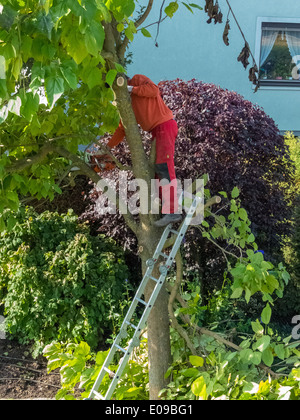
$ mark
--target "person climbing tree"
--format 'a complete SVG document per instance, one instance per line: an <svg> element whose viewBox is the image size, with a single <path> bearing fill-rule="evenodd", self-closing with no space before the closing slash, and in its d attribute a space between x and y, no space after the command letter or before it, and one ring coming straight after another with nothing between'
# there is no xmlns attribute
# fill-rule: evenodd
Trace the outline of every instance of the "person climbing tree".
<svg viewBox="0 0 300 420"><path fill-rule="evenodd" d="M172 112L163 101L158 86L151 81L148 77L139 74L127 80L128 89L131 95L132 106L137 122L144 131L151 132L153 141L156 140L156 159L155 170L157 178L160 182L162 201L162 218L155 223L156 226L161 227L180 221L182 217L178 212L177 187L174 160L175 143L178 132L178 127ZM109 148L113 148L123 141L125 134L125 130L121 121L119 126L107 145Z"/></svg>

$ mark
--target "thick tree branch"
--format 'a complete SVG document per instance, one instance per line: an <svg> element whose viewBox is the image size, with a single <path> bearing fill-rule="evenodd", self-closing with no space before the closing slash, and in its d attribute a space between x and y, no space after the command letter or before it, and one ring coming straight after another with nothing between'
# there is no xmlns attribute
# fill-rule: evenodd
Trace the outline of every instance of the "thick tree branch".
<svg viewBox="0 0 300 420"><path fill-rule="evenodd" d="M119 86L115 82L113 87L116 97L117 105L125 131L126 137L133 163L133 170L134 174L137 179L143 179L150 183L151 177L151 172L148 160L144 149L140 132L135 115L132 108L130 96L128 92L126 82L123 86Z"/></svg>
<svg viewBox="0 0 300 420"><path fill-rule="evenodd" d="M208 336L212 337L217 341L239 352L243 350L243 348L222 337L221 335L215 332L211 331L206 328L197 326L191 322L189 315L185 314L180 314L184 323L188 324L200 334L208 335ZM262 363L257 366L266 372L266 373L275 378L279 378L283 376L282 374L278 374L273 371L268 367ZM184 299L177 293L176 298L177 300L183 308L187 308L189 306ZM172 294L172 289L171 285L167 284L167 287Z"/></svg>
<svg viewBox="0 0 300 420"><path fill-rule="evenodd" d="M60 146L55 146L55 150L59 155L63 156L72 161L75 165L79 167L81 171L81 173L88 177L97 185L101 179L98 174L85 163L82 159ZM138 225L134 220L131 214L127 214L127 209L126 204L121 201L117 195L117 197L119 204L119 209L124 217L125 221L132 231L136 234L138 229ZM115 197L110 195L110 190L104 192L108 198L114 201Z"/></svg>
<svg viewBox="0 0 300 420"><path fill-rule="evenodd" d="M109 156L110 156L113 161L120 170L125 171L132 171L132 167L124 165L122 165L116 157L111 153L111 149L103 145L100 146L100 151L102 151Z"/></svg>
<svg viewBox="0 0 300 420"><path fill-rule="evenodd" d="M16 162L13 164L8 166L6 169L8 172L13 173L20 172L25 170L33 165L42 162L49 153L53 152L53 145L48 143L43 146L42 146L37 154L31 157L26 158Z"/></svg>
<svg viewBox="0 0 300 420"><path fill-rule="evenodd" d="M178 289L182 281L183 273L183 267L182 256L179 250L175 257L176 263L176 278L175 283L172 288L171 291L168 304L168 310L172 325L175 329L185 341L188 347L193 355L197 355L197 352L186 331L178 322L174 313L173 309L174 301L175 301Z"/></svg>
<svg viewBox="0 0 300 420"><path fill-rule="evenodd" d="M32 165L40 163L46 158L48 154L55 153L59 155L64 157L69 160L80 169L81 174L82 174L89 178L97 185L101 179L97 173L84 162L81 158L65 149L64 147L55 145L54 144L46 143L39 151L36 155L19 161L7 167L6 170L10 173L14 173L23 171L31 167ZM127 214L127 208L126 204L121 201L117 195L117 199L119 204L119 209L123 215L125 220L127 224L136 235L138 230L138 225L134 220L131 214ZM114 201L116 197L110 194L110 190L104 192L110 201Z"/></svg>
<svg viewBox="0 0 300 420"><path fill-rule="evenodd" d="M149 0L147 7L145 11L142 16L138 19L137 20L135 23L136 28L137 28L142 25L149 15L152 9L153 3L154 0Z"/></svg>
<svg viewBox="0 0 300 420"><path fill-rule="evenodd" d="M115 41L113 33L113 31L111 23L103 22L103 26L105 31L105 37L103 49L104 50L106 55L115 56Z"/></svg>
<svg viewBox="0 0 300 420"><path fill-rule="evenodd" d="M154 0L149 0L148 3L147 7L145 11L142 16L138 19L137 19L135 23L135 27L137 28L142 25L149 15L152 9L153 3ZM126 36L125 38L118 50L118 55L121 60L125 59L124 58L127 47L130 41Z"/></svg>

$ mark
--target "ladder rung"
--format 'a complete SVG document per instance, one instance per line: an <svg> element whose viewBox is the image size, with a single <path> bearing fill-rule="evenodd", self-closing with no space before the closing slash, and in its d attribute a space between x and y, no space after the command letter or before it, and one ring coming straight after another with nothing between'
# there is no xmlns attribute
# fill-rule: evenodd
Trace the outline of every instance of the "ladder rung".
<svg viewBox="0 0 300 420"><path fill-rule="evenodd" d="M159 255L167 259L170 257L166 254L164 253L163 253L159 253Z"/></svg>
<svg viewBox="0 0 300 420"><path fill-rule="evenodd" d="M160 280L152 276L149 277L149 278L154 281L157 282Z"/></svg>
<svg viewBox="0 0 300 420"><path fill-rule="evenodd" d="M137 326L128 321L126 321L126 325L127 324L136 330L137 330Z"/></svg>
<svg viewBox="0 0 300 420"><path fill-rule="evenodd" d="M139 298L136 297L135 299L142 304L146 306L147 306L147 303L143 300Z"/></svg>
<svg viewBox="0 0 300 420"><path fill-rule="evenodd" d="M115 373L109 369L105 367L102 368L112 377L115 376Z"/></svg>
<svg viewBox="0 0 300 420"><path fill-rule="evenodd" d="M180 233L178 231L174 230L171 229L170 232L177 235Z"/></svg>
<svg viewBox="0 0 300 420"><path fill-rule="evenodd" d="M125 353L127 352L127 350L123 348L116 344L115 343L115 347L121 351Z"/></svg>
<svg viewBox="0 0 300 420"><path fill-rule="evenodd" d="M93 394L98 398L102 400L105 400L105 397L99 393L95 391L93 391Z"/></svg>

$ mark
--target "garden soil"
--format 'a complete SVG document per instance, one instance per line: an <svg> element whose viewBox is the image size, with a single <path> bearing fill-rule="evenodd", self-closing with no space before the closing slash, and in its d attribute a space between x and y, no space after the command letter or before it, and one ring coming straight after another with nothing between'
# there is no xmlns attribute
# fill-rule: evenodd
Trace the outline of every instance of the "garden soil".
<svg viewBox="0 0 300 420"><path fill-rule="evenodd" d="M30 348L20 344L15 341L0 339L0 400L18 400L27 399L31 400L38 399L55 399L56 394L60 388L60 376L58 370L47 374L47 361L43 356L39 356L37 359L33 359L30 352Z"/></svg>

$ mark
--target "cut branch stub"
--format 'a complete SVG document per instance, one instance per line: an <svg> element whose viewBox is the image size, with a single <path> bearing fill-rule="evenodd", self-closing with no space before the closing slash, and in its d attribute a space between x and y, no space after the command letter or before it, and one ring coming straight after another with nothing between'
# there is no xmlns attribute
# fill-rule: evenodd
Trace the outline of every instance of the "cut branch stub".
<svg viewBox="0 0 300 420"><path fill-rule="evenodd" d="M117 85L120 87L124 86L125 82L125 81L124 77L121 76L117 78Z"/></svg>

